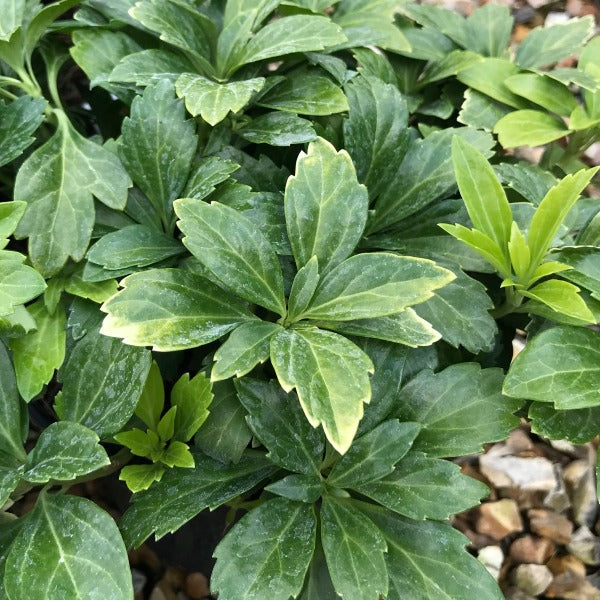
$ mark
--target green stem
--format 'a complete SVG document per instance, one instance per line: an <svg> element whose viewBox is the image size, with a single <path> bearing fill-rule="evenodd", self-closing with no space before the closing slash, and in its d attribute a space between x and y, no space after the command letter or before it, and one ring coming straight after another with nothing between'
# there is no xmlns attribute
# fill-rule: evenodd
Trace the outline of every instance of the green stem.
<svg viewBox="0 0 600 600"><path fill-rule="evenodd" d="M506 301L499 307L489 311L491 316L496 319L503 317L511 313L520 306L524 299L524 297L518 292L511 288L507 288L506 293Z"/></svg>

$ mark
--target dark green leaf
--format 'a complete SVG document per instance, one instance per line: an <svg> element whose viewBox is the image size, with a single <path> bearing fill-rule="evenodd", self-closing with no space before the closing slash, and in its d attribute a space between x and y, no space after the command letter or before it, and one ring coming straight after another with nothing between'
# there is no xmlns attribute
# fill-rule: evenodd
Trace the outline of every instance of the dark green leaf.
<svg viewBox="0 0 600 600"><path fill-rule="evenodd" d="M549 404L542 402L534 402L530 405L528 416L531 421L532 432L550 439L565 439L574 444L583 444L590 441L597 436L600 431L600 407L596 407L566 410L558 410Z"/></svg>
<svg viewBox="0 0 600 600"><path fill-rule="evenodd" d="M32 144L35 139L32 135L43 121L46 102L40 98L35 98L25 95L9 103L0 102L0 166L8 163L16 158L28 147Z"/></svg>
<svg viewBox="0 0 600 600"><path fill-rule="evenodd" d="M0 383L0 451L22 460L25 456L23 445L22 425L24 414L24 409L18 394L16 376L8 353L4 345L0 343Z"/></svg>
<svg viewBox="0 0 600 600"><path fill-rule="evenodd" d="M114 68L109 72L108 81L112 83L128 83L143 87L155 84L162 79L167 79L174 83L181 74L193 70L193 65L181 55L164 49L148 49L130 53L121 58Z"/></svg>
<svg viewBox="0 0 600 600"><path fill-rule="evenodd" d="M558 181L554 175L536 165L524 162L516 163L502 163L494 166L494 169L505 185L513 189L527 200L535 205L539 204L547 193Z"/></svg>
<svg viewBox="0 0 600 600"><path fill-rule="evenodd" d="M491 3L482 6L473 11L466 20L464 30L466 46L469 50L488 56L501 56L509 41L513 28L513 19L507 6Z"/></svg>
<svg viewBox="0 0 600 600"><path fill-rule="evenodd" d="M463 103L457 119L459 122L474 128L492 132L496 124L500 119L511 111L510 107L494 100L488 96L470 88L465 91L464 95L465 99Z"/></svg>
<svg viewBox="0 0 600 600"><path fill-rule="evenodd" d="M317 136L311 122L292 114L280 112L270 112L253 119L236 132L247 141L257 144L267 144L275 146L287 146L306 143L314 140Z"/></svg>
<svg viewBox="0 0 600 600"><path fill-rule="evenodd" d="M266 491L289 499L304 502L311 504L317 501L320 497L323 491L323 483L320 477L317 475L292 474L280 480L265 487Z"/></svg>

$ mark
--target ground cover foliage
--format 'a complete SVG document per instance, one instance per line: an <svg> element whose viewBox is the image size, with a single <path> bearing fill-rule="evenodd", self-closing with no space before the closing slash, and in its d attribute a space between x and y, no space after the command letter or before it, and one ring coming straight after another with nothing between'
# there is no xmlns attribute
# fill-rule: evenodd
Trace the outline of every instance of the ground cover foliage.
<svg viewBox="0 0 600 600"><path fill-rule="evenodd" d="M596 173L581 158L600 133L600 46L589 17L532 32L514 53L507 48L513 21L505 7L487 3L467 19L438 7L381 0L238 0L198 2L191 0L62 0L44 5L36 0L0 0L0 79L0 599L132 598L126 549L176 530L201 511L228 504L239 518L216 549L211 589L222 600L335 600L503 598L493 578L465 549L467 539L444 521L486 497L487 486L464 475L448 458L477 453L487 443L503 439L526 416L536 432L556 439L590 440L600 431L600 334L592 327L600 318L600 202L584 192ZM90 500L65 493L72 484L117 472L135 494L120 524ZM505 149L548 144L538 166ZM512 341L517 328L527 332L528 343L511 367ZM34 509L21 516L19 500L33 489L40 489ZM579 54L577 68L556 67L558 60Z"/></svg>

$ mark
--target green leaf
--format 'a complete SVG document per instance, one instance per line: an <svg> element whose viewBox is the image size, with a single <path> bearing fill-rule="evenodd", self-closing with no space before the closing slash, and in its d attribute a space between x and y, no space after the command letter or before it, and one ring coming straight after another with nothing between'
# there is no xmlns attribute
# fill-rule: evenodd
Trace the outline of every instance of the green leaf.
<svg viewBox="0 0 600 600"><path fill-rule="evenodd" d="M368 234L388 227L415 213L435 201L449 196L457 187L451 157L451 141L454 134L462 137L486 156L490 154L489 150L493 145L493 139L489 134L466 127L461 128L451 128L432 133L424 139L412 143L393 180L375 203L375 213L367 228Z"/></svg>
<svg viewBox="0 0 600 600"><path fill-rule="evenodd" d="M26 257L21 254L10 251L0 251L0 316L11 315L15 308L36 297L45 290L46 284L43 278L35 269L23 264Z"/></svg>
<svg viewBox="0 0 600 600"><path fill-rule="evenodd" d="M458 12L447 9L437 5L408 3L402 7L401 12L427 29L431 28L439 31L463 47L468 44L466 36L466 21Z"/></svg>
<svg viewBox="0 0 600 600"><path fill-rule="evenodd" d="M429 370L424 370L402 388L393 414L402 421L415 421L423 426L412 448L433 457L459 456L481 452L484 444L504 439L512 429L518 425L519 419L512 414L520 407L521 403L503 398L501 388L504 375L500 369L482 369L477 363L462 363L451 366L436 374Z"/></svg>
<svg viewBox="0 0 600 600"><path fill-rule="evenodd" d="M12 466L6 466L0 463L0 503L4 506L19 483L21 479L21 470ZM0 568L3 567L1 554L3 550L1 546L2 542L1 537L1 526L0 529ZM3 594L3 587L1 582L0 585L0 598L4 599L6 598Z"/></svg>
<svg viewBox="0 0 600 600"><path fill-rule="evenodd" d="M151 460L156 456L161 454L162 450L160 441L158 436L153 430L143 431L137 428L133 428L132 430L121 432L113 436L114 440L120 444L128 448L134 455L148 458ZM129 479L122 479L127 482Z"/></svg>
<svg viewBox="0 0 600 600"><path fill-rule="evenodd" d="M25 14L26 3L25 0L2 0L0 7L3 17L0 26L0 40L8 41L14 32L22 25Z"/></svg>
<svg viewBox="0 0 600 600"><path fill-rule="evenodd" d="M257 103L261 106L281 111L316 116L324 116L343 112L348 110L348 103L342 90L326 76L300 72L286 78L266 93Z"/></svg>
<svg viewBox="0 0 600 600"><path fill-rule="evenodd" d="M313 255L307 263L299 269L294 278L289 296L288 305L288 318L292 320L304 312L307 308L313 296L320 278L319 273L319 267L317 257Z"/></svg>
<svg viewBox="0 0 600 600"><path fill-rule="evenodd" d="M583 444L590 441L597 436L599 431L600 407L596 407L567 410L557 410L552 405L542 402L532 402L529 409L528 417L531 422L532 432L550 439L565 439L574 444Z"/></svg>
<svg viewBox="0 0 600 600"><path fill-rule="evenodd" d="M22 154L22 152L32 144L35 139L32 135L43 121L46 102L40 98L32 98L28 95L24 95L9 103L0 102L0 166L7 164ZM0 26L0 40L2 31Z"/></svg>
<svg viewBox="0 0 600 600"><path fill-rule="evenodd" d="M380 529L387 543L388 550L386 562L390 580L390 590L387 600L402 600L408 598L427 598L427 600L447 600L451 598L476 598L480 600L502 600L504 596L497 584L481 563L464 549L469 540L449 525L433 521L417 522L394 514L389 511L367 504L360 504L360 508Z"/></svg>
<svg viewBox="0 0 600 600"><path fill-rule="evenodd" d="M542 282L522 293L525 296L547 305L554 311L569 317L577 319L585 323L594 324L596 320L593 313L587 306L582 297L578 293L581 289L571 283L565 281L554 279L550 279ZM527 309L526 304L522 308Z"/></svg>
<svg viewBox="0 0 600 600"><path fill-rule="evenodd" d="M350 447L363 413L363 403L369 403L371 394L368 375L373 369L370 359L354 344L340 335L314 328L298 330L286 329L271 339L271 360L281 385L287 393L296 387L301 405L308 420L313 427L322 424L325 434L336 450L342 454Z"/></svg>
<svg viewBox="0 0 600 600"><path fill-rule="evenodd" d="M506 115L495 124L494 131L498 136L500 144L505 148L510 148L520 146L540 146L561 138L571 132L564 123L556 117L547 113L536 110L517 110Z"/></svg>
<svg viewBox="0 0 600 600"><path fill-rule="evenodd" d="M66 337L65 333L66 319L64 309L59 306L53 315L49 314L42 300L38 301L27 308L36 323L37 329L22 337L10 340L9 346L13 353L14 366L17 379L17 386L20 394L26 402L32 400L52 378L55 370L62 365L65 355L65 349Z"/></svg>
<svg viewBox="0 0 600 600"><path fill-rule="evenodd" d="M164 386L160 370L156 361L152 361L143 389L136 406L135 413L152 431L156 428L164 407Z"/></svg>
<svg viewBox="0 0 600 600"><path fill-rule="evenodd" d="M536 165L525 162L519 162L515 163L502 163L494 166L494 169L499 176L504 185L510 187L527 200L537 206L552 187L558 183L557 178L550 172L543 169Z"/></svg>
<svg viewBox="0 0 600 600"><path fill-rule="evenodd" d="M467 88L464 93L465 98L456 121L476 129L481 129L488 132L492 132L496 124L500 119L511 111L510 107L494 100L488 96L473 89Z"/></svg>
<svg viewBox="0 0 600 600"><path fill-rule="evenodd" d="M325 446L322 433L308 423L294 395L285 394L276 382L266 382L249 378L243 378L236 382L236 387L240 400L248 412L247 422L254 433L269 451L267 455L271 461L287 470L312 476L319 476Z"/></svg>
<svg viewBox="0 0 600 600"><path fill-rule="evenodd" d="M553 253L552 257L558 259L561 264L571 267L568 271L564 272L561 276L591 291L594 296L600 296L600 249L597 247L569 247L561 248L557 253Z"/></svg>
<svg viewBox="0 0 600 600"><path fill-rule="evenodd" d="M339 264L351 254L361 238L367 220L368 200L366 187L358 183L351 157L344 151L336 152L334 146L320 138L310 144L307 154L300 153L297 163L295 175L288 180L285 193L285 211L288 234L298 269L304 266L313 256L317 257L319 269L323 272Z"/></svg>
<svg viewBox="0 0 600 600"><path fill-rule="evenodd" d="M103 439L119 431L133 415L151 365L151 354L148 350L123 344L120 340L112 339L92 330L79 340L71 352L62 370L63 389L60 404L60 415L62 419L80 423L93 430Z"/></svg>
<svg viewBox="0 0 600 600"><path fill-rule="evenodd" d="M187 183L182 197L190 198L203 199L215 190L217 185L229 179L229 175L239 169L239 165L232 161L215 156L200 158L195 164L194 170Z"/></svg>
<svg viewBox="0 0 600 600"><path fill-rule="evenodd" d="M172 468L174 467L185 468L192 468L195 466L195 462L187 444L180 441L174 440L168 446L162 453L160 460L162 463Z"/></svg>
<svg viewBox="0 0 600 600"><path fill-rule="evenodd" d="M94 219L93 196L111 208L124 209L127 197L127 190L131 185L131 181L116 156L106 149L81 136L72 126L63 111L56 111L58 129L50 139L28 157L19 170L15 182L14 199L28 202L28 208L17 229L17 237L29 237L29 256L34 266L46 277L56 274L64 265L70 256L76 262L83 258L91 236Z"/></svg>
<svg viewBox="0 0 600 600"><path fill-rule="evenodd" d="M528 236L528 242L531 252L531 265L537 265L541 262L569 211L574 206L580 195L597 171L598 167L591 169L585 169L568 175L548 192L538 207L531 221Z"/></svg>
<svg viewBox="0 0 600 600"><path fill-rule="evenodd" d="M529 341L512 364L504 383L503 393L514 398L525 398L542 402L553 402L557 409L576 409L600 406L600 348L598 332L583 328L560 326L544 331Z"/></svg>
<svg viewBox="0 0 600 600"><path fill-rule="evenodd" d="M252 433L246 422L246 411L238 399L234 385L231 381L224 381L213 384L214 399L210 408L210 414L198 432L195 437L195 445L206 454L223 463L238 463L252 437Z"/></svg>
<svg viewBox="0 0 600 600"><path fill-rule="evenodd" d="M494 306L483 284L465 274L461 269L449 264L445 266L455 274L456 279L434 293L431 299L418 305L414 309L418 316L429 322L434 329L439 332L444 340L456 347L462 344L469 352L476 353L491 350L498 329L495 321L487 311Z"/></svg>
<svg viewBox="0 0 600 600"><path fill-rule="evenodd" d="M381 531L355 507L351 501L325 496L321 509L321 538L329 572L335 589L343 598L350 598L358 600L375 600L388 594L388 572L384 556L387 551L387 545Z"/></svg>
<svg viewBox="0 0 600 600"><path fill-rule="evenodd" d="M34 447L29 454L23 471L22 478L27 481L41 484L50 481L68 481L89 473L109 464L110 460L104 448L99 445L99 437L91 430L77 423L65 422L55 422L48 426L40 435Z"/></svg>
<svg viewBox="0 0 600 600"><path fill-rule="evenodd" d="M453 50L438 61L431 61L424 72L423 77L418 80L421 86L448 78L455 76L461 71L482 60L480 55L467 50Z"/></svg>
<svg viewBox="0 0 600 600"><path fill-rule="evenodd" d="M122 126L122 134L119 141L119 153L122 161L136 184L150 200L157 214L161 216L164 225L169 226L172 215L172 202L181 195L188 178L198 142L193 121L185 119L184 103L175 98L172 83L166 80L161 80L154 85L147 87L143 94L135 98L131 106L130 116L124 119Z"/></svg>
<svg viewBox="0 0 600 600"><path fill-rule="evenodd" d="M507 6L490 3L475 9L465 21L464 34L468 49L483 55L493 57L502 55L509 41L513 28L513 19Z"/></svg>
<svg viewBox="0 0 600 600"><path fill-rule="evenodd" d="M453 137L452 142L452 158L459 189L474 227L485 233L496 242L500 248L505 248L510 238L512 219L511 209L503 189L491 166L482 154L467 142L459 137Z"/></svg>
<svg viewBox="0 0 600 600"><path fill-rule="evenodd" d="M536 73L521 73L510 77L506 80L505 84L512 92L525 98L551 111L563 116L568 116L578 104L573 94L569 91L568 87L555 80Z"/></svg>
<svg viewBox="0 0 600 600"><path fill-rule="evenodd" d="M377 480L393 472L394 466L409 450L420 430L420 426L416 423L401 423L396 420L391 420L378 425L375 429L355 440L350 449L334 467L327 478L327 483L342 488L347 487L354 488Z"/></svg>
<svg viewBox="0 0 600 600"><path fill-rule="evenodd" d="M389 316L370 319L361 319L349 321L320 321L318 326L344 334L387 341L412 347L427 346L432 344L440 339L440 333L433 328L429 322L423 319L411 308L407 308L400 313Z"/></svg>
<svg viewBox="0 0 600 600"><path fill-rule="evenodd" d="M213 399L212 386L210 381L204 373L200 372L190 380L188 372L181 376L175 384L171 392L171 405L178 408L175 417L173 439L185 442L191 439L207 418L209 414L208 409Z"/></svg>
<svg viewBox="0 0 600 600"><path fill-rule="evenodd" d="M44 600L54 597L86 598L96 595L117 600L128 600L134 595L126 551L116 524L106 512L89 500L75 496L43 493L32 512L27 515L12 545L7 557L4 583L8 596L15 600Z"/></svg>
<svg viewBox="0 0 600 600"><path fill-rule="evenodd" d="M175 418L177 411L177 406L172 406L162 417L159 422L157 426L156 432L163 443L169 440L173 437L175 424Z"/></svg>
<svg viewBox="0 0 600 600"><path fill-rule="evenodd" d="M479 503L482 498L488 495L489 489L483 483L461 474L459 466L449 461L429 457L419 452L409 452L398 464L392 474L384 478L356 488L358 492L393 511L415 520L433 519L446 520L452 515L466 510Z"/></svg>
<svg viewBox="0 0 600 600"><path fill-rule="evenodd" d="M121 471L119 479L125 482L130 491L137 493L147 489L156 481L160 481L166 470L160 463L151 464L129 465L124 467Z"/></svg>
<svg viewBox="0 0 600 600"><path fill-rule="evenodd" d="M344 138L346 146L356 166L358 179L366 185L371 199L375 198L385 190L394 177L398 165L404 157L410 140L410 132L408 128L408 110L406 102L396 87L374 78L356 77L345 87L349 105L349 117L344 123Z"/></svg>
<svg viewBox="0 0 600 600"><path fill-rule="evenodd" d="M0 342L0 364L2 368L0 372L0 451L21 460L25 459L25 453L23 447L24 438L22 428L22 424L26 415L17 390L17 381L10 357L4 345Z"/></svg>
<svg viewBox="0 0 600 600"><path fill-rule="evenodd" d="M302 318L348 321L356 319L386 316L401 312L409 306L425 301L432 297L433 291L447 284L455 278L454 274L428 260L409 257L403 257L389 253L370 253L356 255L346 260L323 276L309 305Z"/></svg>
<svg viewBox="0 0 600 600"><path fill-rule="evenodd" d="M240 65L298 52L318 51L332 46L343 43L346 39L340 27L332 22L329 18L321 16L295 15L274 20L264 27L250 39L235 64L229 65L229 74Z"/></svg>
<svg viewBox="0 0 600 600"><path fill-rule="evenodd" d="M340 600L340 596L335 591L330 577L320 539L320 535L317 536L315 551L310 564L302 594L298 598L298 600Z"/></svg>
<svg viewBox="0 0 600 600"><path fill-rule="evenodd" d="M104 236L90 248L87 254L87 259L94 263L102 266L107 269L120 269L132 267L143 267L148 266L185 252L185 248L170 236L141 225L136 224L125 227Z"/></svg>
<svg viewBox="0 0 600 600"><path fill-rule="evenodd" d="M561 23L550 27L537 27L519 44L514 61L522 68L543 67L559 61L567 56L579 53L583 44L593 35L594 20L590 15L580 19L574 18L565 23Z"/></svg>
<svg viewBox="0 0 600 600"><path fill-rule="evenodd" d="M102 334L123 338L125 343L141 346L152 345L155 350L170 351L195 347L212 342L243 323L254 319L253 315L240 303L203 277L178 269L152 269L126 277L121 283L124 289L103 304L102 310L108 314L103 321Z"/></svg>
<svg viewBox="0 0 600 600"><path fill-rule="evenodd" d="M195 468L191 469L167 471L159 483L154 484L148 491L134 496L132 504L125 513L121 522L121 527L126 547L136 547L140 545L154 532L157 539L175 530L206 508L213 509L248 491L277 470L260 452L249 452L236 464L226 465L208 458L198 451L194 451Z"/></svg>
<svg viewBox="0 0 600 600"><path fill-rule="evenodd" d="M266 113L253 119L236 132L245 140L255 144L267 144L275 146L289 146L295 144L301 144L313 141L317 136L312 123L308 120L292 114L277 111Z"/></svg>
<svg viewBox="0 0 600 600"><path fill-rule="evenodd" d="M192 116L200 115L206 122L213 126L222 121L230 112L236 113L248 104L252 96L263 88L266 80L261 77L245 80L223 83L214 82L200 75L189 73L183 73L178 78L176 84L177 95L185 100L186 107Z"/></svg>
<svg viewBox="0 0 600 600"><path fill-rule="evenodd" d="M178 226L184 234L183 242L199 261L209 269L215 277L240 297L264 307L282 316L286 313L283 286L283 277L277 256L273 248L251 221L234 209L216 202L209 204L191 199L181 199L174 204L179 218Z"/></svg>
<svg viewBox="0 0 600 600"><path fill-rule="evenodd" d="M274 498L257 507L240 520L218 545L214 553L217 560L211 579L211 587L224 600L252 600L258 598L271 598L275 600L286 600L299 594L314 550L317 524L314 508L307 504L282 498Z"/></svg>
<svg viewBox="0 0 600 600"><path fill-rule="evenodd" d="M7 238L14 232L26 209L27 205L25 202L8 201L0 203L0 243L2 243L2 239Z"/></svg>
<svg viewBox="0 0 600 600"><path fill-rule="evenodd" d="M231 333L227 341L220 346L214 356L215 362L211 372L211 380L216 381L227 379L234 376L241 377L252 370L257 364L265 362L269 357L271 337L281 330L280 326L274 323L263 321L247 323L240 326Z"/></svg>
<svg viewBox="0 0 600 600"><path fill-rule="evenodd" d="M265 487L265 490L269 492L291 500L295 500L311 504L315 502L320 498L323 491L323 484L321 478L316 475L292 474L280 480Z"/></svg>

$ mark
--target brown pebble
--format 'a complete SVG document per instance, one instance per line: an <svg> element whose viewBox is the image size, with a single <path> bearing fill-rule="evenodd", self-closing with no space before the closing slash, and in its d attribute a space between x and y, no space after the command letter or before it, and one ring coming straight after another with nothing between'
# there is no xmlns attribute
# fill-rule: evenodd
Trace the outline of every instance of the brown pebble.
<svg viewBox="0 0 600 600"><path fill-rule="evenodd" d="M524 563L545 564L548 559L554 554L556 548L554 543L548 539L527 535L517 539L511 544L509 553L511 558L518 563Z"/></svg>
<svg viewBox="0 0 600 600"><path fill-rule="evenodd" d="M506 499L495 502L489 502L482 505L479 509L479 517L477 521L477 528L480 533L487 535L497 540L501 539L512 533L523 531L523 524L517 504L514 500Z"/></svg>
<svg viewBox="0 0 600 600"><path fill-rule="evenodd" d="M530 509L528 512L531 530L535 533L541 536L549 539L559 544L566 544L570 542L573 530L573 524L564 516L549 510L541 509Z"/></svg>
<svg viewBox="0 0 600 600"><path fill-rule="evenodd" d="M200 600L210 595L210 591L207 578L205 575L199 572L195 572L190 574L186 577L184 589L185 593L193 600Z"/></svg>
<svg viewBox="0 0 600 600"><path fill-rule="evenodd" d="M586 573L586 566L581 560L571 555L566 555L562 556L554 556L548 561L547 565L555 576L570 572L582 577L585 577Z"/></svg>

